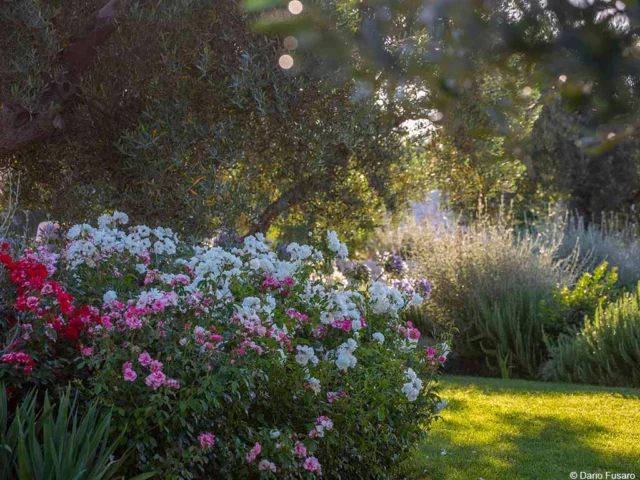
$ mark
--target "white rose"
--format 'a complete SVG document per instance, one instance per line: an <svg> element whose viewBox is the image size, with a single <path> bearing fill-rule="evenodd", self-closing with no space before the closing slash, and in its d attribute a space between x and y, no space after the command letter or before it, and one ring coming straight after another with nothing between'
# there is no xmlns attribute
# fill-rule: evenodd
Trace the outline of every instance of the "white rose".
<svg viewBox="0 0 640 480"><path fill-rule="evenodd" d="M250 262L250 267L254 270L256 270L260 268L261 264L260 260L258 259L252 259Z"/></svg>
<svg viewBox="0 0 640 480"><path fill-rule="evenodd" d="M107 291L103 296L103 301L104 303L108 303L116 299L117 298L117 294L115 291L111 290L109 291Z"/></svg>

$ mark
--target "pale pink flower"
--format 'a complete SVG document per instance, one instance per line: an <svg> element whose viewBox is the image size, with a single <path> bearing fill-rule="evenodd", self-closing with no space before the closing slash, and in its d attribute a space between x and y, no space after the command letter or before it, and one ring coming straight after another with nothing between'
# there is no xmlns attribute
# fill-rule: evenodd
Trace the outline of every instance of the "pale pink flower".
<svg viewBox="0 0 640 480"><path fill-rule="evenodd" d="M145 378L145 384L155 390L166 383L166 378L165 374L160 371L155 371Z"/></svg>
<svg viewBox="0 0 640 480"><path fill-rule="evenodd" d="M171 379L167 380L166 384L169 388L180 389L181 385L180 385L179 381L178 381L174 379Z"/></svg>
<svg viewBox="0 0 640 480"><path fill-rule="evenodd" d="M258 466L259 470L264 471L268 470L274 473L278 472L277 471L275 464L265 459L260 461Z"/></svg>
<svg viewBox="0 0 640 480"><path fill-rule="evenodd" d="M325 416L321 416L316 419L316 425L322 427L327 430L332 430L333 426L333 423L331 419Z"/></svg>
<svg viewBox="0 0 640 480"><path fill-rule="evenodd" d="M261 447L260 443L256 442L253 447L250 451L246 456L246 459L248 463L252 463L257 457L260 453L261 451Z"/></svg>
<svg viewBox="0 0 640 480"><path fill-rule="evenodd" d="M140 364L144 366L148 366L151 364L152 360L151 356L150 356L146 351L139 355L138 360Z"/></svg>
<svg viewBox="0 0 640 480"><path fill-rule="evenodd" d="M129 368L128 368L124 370L124 375L123 373L124 379L125 381L134 382L137 378L137 373L133 370Z"/></svg>
<svg viewBox="0 0 640 480"><path fill-rule="evenodd" d="M316 474L321 475L321 466L317 458L313 457L307 457L305 460L303 467L307 470L311 472Z"/></svg>
<svg viewBox="0 0 640 480"><path fill-rule="evenodd" d="M200 444L201 448L206 449L213 447L215 443L215 436L212 434L208 432L204 433L202 433L198 436L198 440Z"/></svg>
<svg viewBox="0 0 640 480"><path fill-rule="evenodd" d="M305 445L301 442L300 441L296 441L294 448L294 452L298 457L303 458L307 456L307 449Z"/></svg>
<svg viewBox="0 0 640 480"><path fill-rule="evenodd" d="M142 328L143 325L142 320L134 315L130 315L129 314L125 315L125 321L128 327L133 330L134 329L138 329Z"/></svg>

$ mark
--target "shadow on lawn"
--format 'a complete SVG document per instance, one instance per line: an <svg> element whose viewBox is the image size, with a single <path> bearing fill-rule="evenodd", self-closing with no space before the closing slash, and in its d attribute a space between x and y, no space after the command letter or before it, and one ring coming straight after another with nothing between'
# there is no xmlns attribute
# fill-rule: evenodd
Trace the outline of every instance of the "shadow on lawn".
<svg viewBox="0 0 640 480"><path fill-rule="evenodd" d="M627 456L608 454L598 450L597 446L602 439L609 438L616 432L600 425L584 424L550 415L538 415L523 411L511 412L496 412L478 419L459 413L469 408L466 401L454 399L449 404L446 410L457 415L451 415L436 427L431 448L427 448L424 466L426 475L421 477L431 480L468 479L561 480L569 479L572 472L598 472L633 473L640 479L640 459ZM479 437L471 433L476 429L485 429L486 435ZM447 455L441 455L441 449L445 449ZM612 411L613 416L621 413Z"/></svg>
<svg viewBox="0 0 640 480"><path fill-rule="evenodd" d="M568 479L571 472L611 472L640 474L640 460L629 456L614 455L593 449L599 439L615 433L599 425L578 425L570 421L550 416L535 415L524 417L516 413L500 414L502 421L517 426L518 431L513 434L505 433L500 435L499 442L511 446L511 458L518 460L510 463L511 478L526 478L519 475L525 466L535 474L529 478Z"/></svg>

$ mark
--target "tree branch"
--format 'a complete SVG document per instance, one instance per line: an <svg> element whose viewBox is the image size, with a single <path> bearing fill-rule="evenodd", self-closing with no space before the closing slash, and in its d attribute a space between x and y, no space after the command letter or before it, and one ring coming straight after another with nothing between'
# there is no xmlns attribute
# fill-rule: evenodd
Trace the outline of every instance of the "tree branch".
<svg viewBox="0 0 640 480"><path fill-rule="evenodd" d="M298 184L283 194L275 201L270 204L267 207L260 216L258 220L250 229L247 235L254 235L259 232L264 233L268 230L273 222L292 205L294 205L302 201L307 190L303 185Z"/></svg>
<svg viewBox="0 0 640 480"><path fill-rule="evenodd" d="M5 105L0 101L0 158L9 155L31 144L49 138L64 129L63 114L72 109L74 95L79 89L78 84L81 74L98 54L100 46L106 42L117 26L117 16L120 0L109 0L95 15L79 37L71 39L68 46L61 52L60 61L64 71L58 79L50 82L41 94L37 110L32 112L23 106L15 104Z"/></svg>

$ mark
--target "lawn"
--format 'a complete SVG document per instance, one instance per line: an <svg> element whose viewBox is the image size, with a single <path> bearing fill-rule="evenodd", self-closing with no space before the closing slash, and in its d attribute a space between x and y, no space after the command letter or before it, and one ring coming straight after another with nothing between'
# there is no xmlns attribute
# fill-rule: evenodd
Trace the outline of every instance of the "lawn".
<svg viewBox="0 0 640 480"><path fill-rule="evenodd" d="M426 480L528 480L542 480L584 478L617 478L610 473L632 473L640 480L640 390L595 387L564 384L449 376L443 382L442 397L450 401L440 420L433 428L430 441L422 448L417 460L420 477ZM579 472L602 475L589 477Z"/></svg>

